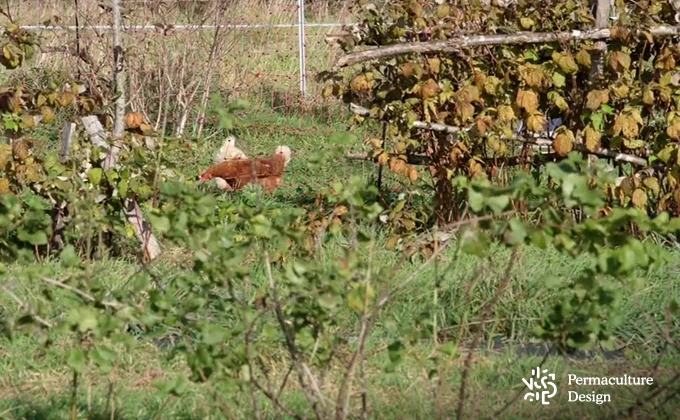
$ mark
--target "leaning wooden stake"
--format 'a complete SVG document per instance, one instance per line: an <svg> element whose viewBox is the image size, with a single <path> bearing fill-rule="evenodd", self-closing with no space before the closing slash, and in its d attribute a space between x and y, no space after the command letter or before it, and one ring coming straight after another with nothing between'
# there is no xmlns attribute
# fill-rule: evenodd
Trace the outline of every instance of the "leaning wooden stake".
<svg viewBox="0 0 680 420"><path fill-rule="evenodd" d="M143 245L145 258L149 261L151 261L158 257L162 252L159 244L152 232L148 223L144 220L142 212L136 200L125 200L124 203L126 219L134 227L137 238ZM105 171L117 164L117 156L120 146L109 146L105 140L108 136L101 124L97 116L86 116L81 118L84 128L89 135L91 143L108 151L102 162L102 167Z"/></svg>

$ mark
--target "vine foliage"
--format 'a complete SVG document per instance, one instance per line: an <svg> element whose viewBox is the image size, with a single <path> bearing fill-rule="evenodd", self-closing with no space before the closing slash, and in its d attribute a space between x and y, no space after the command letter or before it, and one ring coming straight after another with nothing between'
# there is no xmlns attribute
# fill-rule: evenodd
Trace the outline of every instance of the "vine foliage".
<svg viewBox="0 0 680 420"><path fill-rule="evenodd" d="M677 149L680 138L680 74L676 63L680 56L677 37L652 36L653 28L676 24L670 2L659 0L633 2L616 1L612 12L615 18L605 52L585 32L594 28L594 3L586 0L532 2L528 1L467 2L456 5L439 2L408 0L383 2L361 1L363 24L338 41L347 55L339 58L335 69L321 75L327 82L323 95L366 107L369 115L355 115L357 125L373 119L387 124L387 142L371 139L372 157L396 173L413 180L418 177L412 156L422 154L429 158L430 171L436 183L439 222L449 222L462 215L456 207L450 179L459 174L502 181L510 166L526 170L543 166L547 161L562 159L573 151L611 159L620 153L618 164L630 162L635 166L621 182L607 187L607 207L620 206L678 213L680 196L680 154ZM535 151L536 136L549 141L553 152L546 154ZM436 131L414 126L414 122L441 124L458 130ZM564 42L537 42L556 32L569 35ZM380 60L369 60L366 50L392 50ZM438 51L428 45L445 40L460 40ZM425 53L399 53L401 45L417 47ZM504 44L503 38L520 35L521 43ZM560 119L561 125L547 133L548 123Z"/></svg>

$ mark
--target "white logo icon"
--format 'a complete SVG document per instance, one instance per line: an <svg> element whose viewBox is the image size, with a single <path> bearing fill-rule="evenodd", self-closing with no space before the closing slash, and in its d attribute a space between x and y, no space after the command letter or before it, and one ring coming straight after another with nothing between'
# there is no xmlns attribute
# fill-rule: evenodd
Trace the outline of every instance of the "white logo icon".
<svg viewBox="0 0 680 420"><path fill-rule="evenodd" d="M547 374L548 369L545 369L541 372L540 368L532 369L531 376L528 381L522 377L522 380L531 392L526 393L523 400L538 401L540 399L543 405L547 405L551 404L547 400L555 395L557 391L556 385L554 384L555 376L554 374ZM552 386L552 394L548 389ZM545 376L540 376L542 372Z"/></svg>

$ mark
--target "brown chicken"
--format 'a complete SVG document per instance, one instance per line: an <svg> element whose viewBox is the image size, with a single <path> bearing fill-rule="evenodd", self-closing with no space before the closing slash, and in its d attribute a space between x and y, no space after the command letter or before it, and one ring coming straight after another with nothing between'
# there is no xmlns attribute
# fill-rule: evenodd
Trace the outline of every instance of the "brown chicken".
<svg viewBox="0 0 680 420"><path fill-rule="evenodd" d="M226 191L237 191L249 184L261 184L267 192L271 191L281 185L285 168L289 162L291 157L291 152L289 146L278 146L274 154L268 158L240 159L224 161L214 165L207 169L199 178L199 182L203 182L214 179L220 188Z"/></svg>

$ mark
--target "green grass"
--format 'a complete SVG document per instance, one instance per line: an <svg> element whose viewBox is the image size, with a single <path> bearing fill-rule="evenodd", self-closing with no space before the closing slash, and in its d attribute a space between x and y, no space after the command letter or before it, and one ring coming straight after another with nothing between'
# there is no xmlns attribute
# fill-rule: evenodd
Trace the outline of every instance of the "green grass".
<svg viewBox="0 0 680 420"><path fill-rule="evenodd" d="M591 418L614 417L617 411L633 405L641 392L652 393L651 387L601 389L611 394L612 404L569 404L567 391L578 389L566 386L566 374L653 376L657 384L669 380L678 370L680 357L662 349L664 343L649 320L664 324L665 309L672 298L680 302L680 260L641 277L641 287L623 298L624 325L618 330L616 346L625 350L622 357L613 360L597 357L579 361L553 357L544 365L556 373L558 393L549 406L523 401L523 381L543 358L518 354L513 344L527 341L546 312L561 296L554 285L566 281L589 261L584 257L569 259L555 251L526 248L521 250L512 278L485 329L487 338L501 337L509 344L501 350L475 352L466 392L470 396L466 409L468 418L487 418L521 392L520 399L499 418ZM454 418L467 349L465 342L481 323L480 307L492 299L510 252L495 248L493 267L478 280L470 280L479 263L473 257L458 257L451 251L415 279L386 306L368 342L369 360L364 368L371 418L434 418L438 407L445 416ZM80 418L150 419L155 418L253 418L249 396L245 391L210 389L205 385L190 385L183 396L166 399L155 392L154 381L169 380L188 371L183 359L171 360L144 336L133 353L124 353L113 372L104 376L91 369L81 377L78 398ZM270 154L278 144L290 145L294 157L286 173L285 186L267 199L273 205L296 205L309 199L332 182L346 180L350 174L358 174L368 181L375 173L373 165L336 159L333 165L321 171L310 171L303 161L315 152L334 149L332 134L345 130L344 124L332 124L319 117L293 116L261 110L250 113L238 134L238 146L251 156ZM71 375L63 362L69 343L59 340L45 350L39 335L18 336L15 341L0 340L0 419L69 419L71 408ZM123 259L94 262L87 268L93 279L101 280L109 289L124 288L139 266ZM432 350L430 321L436 318L440 340L462 342L440 381L428 377ZM223 136L219 135L208 140L193 143L183 159L182 173L190 179L209 163ZM186 254L180 249L170 249L151 269L167 283L188 273ZM388 347L405 327L416 327L423 332L422 340L409 346L403 365L391 371ZM44 304L39 279L18 282L10 271L0 277L0 283L30 305ZM379 232L373 258L376 272L387 272L404 258L401 254L384 248L385 236ZM273 348L266 358L273 378L280 381L286 373L285 348ZM338 332L351 339L343 351L348 353L354 345L356 315L342 312L338 318ZM643 418L667 418L680 408L677 397L662 408L642 407L634 413ZM284 392L281 400L292 409L309 410L307 403L295 383ZM347 241L340 236L323 248L318 258L330 262L338 258ZM266 281L262 262L253 262L249 268L253 286L243 288L243 293L252 293ZM325 391L334 396L347 358L342 355L329 376ZM407 261L396 277L376 279L376 283L396 283L420 267L420 260ZM49 309L53 319L60 317L67 306L67 294L60 291ZM240 404L228 414L212 398L213 391ZM18 311L17 303L5 293L0 293L0 312ZM64 279L71 273L48 260L53 278ZM229 323L228 314L204 313L216 323ZM273 407L261 401L263 417L273 418ZM352 396L352 406L356 411L361 405L357 388ZM665 392L653 402L659 404L671 393ZM590 392L597 387L581 387L582 392ZM678 331L673 330L670 337L678 341ZM224 195L225 201L238 198Z"/></svg>

